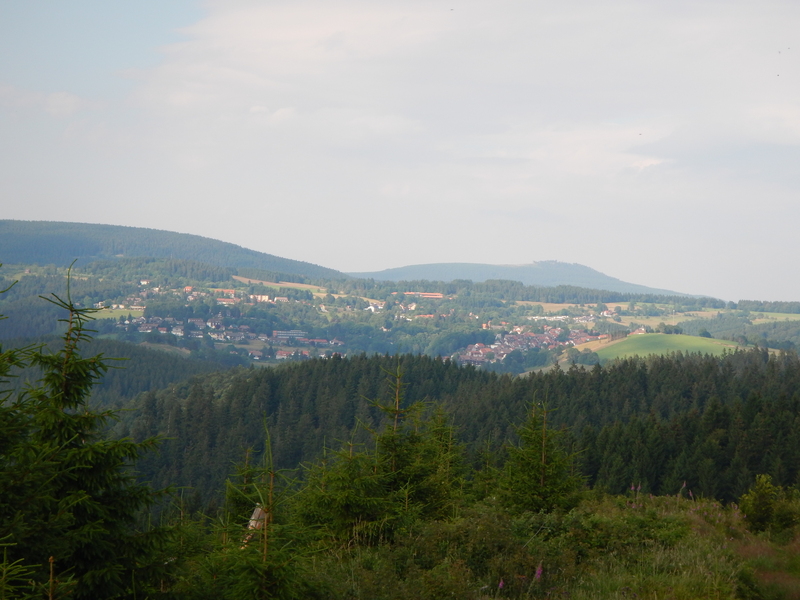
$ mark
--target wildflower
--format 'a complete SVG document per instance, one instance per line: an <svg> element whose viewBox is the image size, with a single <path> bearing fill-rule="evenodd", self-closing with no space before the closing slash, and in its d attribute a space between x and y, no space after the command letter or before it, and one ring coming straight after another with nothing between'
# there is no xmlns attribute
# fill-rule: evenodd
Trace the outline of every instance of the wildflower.
<svg viewBox="0 0 800 600"><path fill-rule="evenodd" d="M534 578L537 582L541 580L542 572L542 563L540 562L537 567Z"/></svg>
<svg viewBox="0 0 800 600"><path fill-rule="evenodd" d="M498 588L500 589L504 588L505 582L504 584L504 579L501 578L500 582L499 583Z"/></svg>

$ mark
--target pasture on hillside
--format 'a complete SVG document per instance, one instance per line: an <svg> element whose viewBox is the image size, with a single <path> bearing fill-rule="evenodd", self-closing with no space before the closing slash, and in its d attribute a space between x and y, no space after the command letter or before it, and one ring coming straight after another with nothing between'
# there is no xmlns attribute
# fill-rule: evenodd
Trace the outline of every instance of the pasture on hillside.
<svg viewBox="0 0 800 600"><path fill-rule="evenodd" d="M651 334L640 334L630 336L618 342L602 345L594 350L603 361L636 356L644 356L652 354L668 354L676 351L717 355L734 351L741 346L731 341L683 335Z"/></svg>

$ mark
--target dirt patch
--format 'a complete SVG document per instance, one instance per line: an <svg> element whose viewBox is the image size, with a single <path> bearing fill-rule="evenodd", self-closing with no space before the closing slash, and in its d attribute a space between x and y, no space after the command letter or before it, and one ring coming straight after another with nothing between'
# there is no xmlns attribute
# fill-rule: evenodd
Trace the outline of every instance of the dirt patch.
<svg viewBox="0 0 800 600"><path fill-rule="evenodd" d="M756 570L755 575L758 580L765 588L779 590L784 598L795 600L800 600L800 578L788 573L781 571L764 571Z"/></svg>
<svg viewBox="0 0 800 600"><path fill-rule="evenodd" d="M768 542L757 539L749 539L740 543L735 546L735 552L742 558L746 560L754 560L767 558L772 559L776 558L777 553L773 547Z"/></svg>

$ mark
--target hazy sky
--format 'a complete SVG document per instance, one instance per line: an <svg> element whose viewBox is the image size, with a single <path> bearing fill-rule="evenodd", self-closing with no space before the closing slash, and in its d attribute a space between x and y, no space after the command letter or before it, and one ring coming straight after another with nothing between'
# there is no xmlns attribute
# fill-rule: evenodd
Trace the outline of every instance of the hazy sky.
<svg viewBox="0 0 800 600"><path fill-rule="evenodd" d="M800 300L800 234L800 2L734 1L412 1L85 1L0 0L0 218L75 221L140 226L198 234L346 271L362 271L429 262L475 262L517 264L550 259L584 264L626 281L729 299Z"/></svg>

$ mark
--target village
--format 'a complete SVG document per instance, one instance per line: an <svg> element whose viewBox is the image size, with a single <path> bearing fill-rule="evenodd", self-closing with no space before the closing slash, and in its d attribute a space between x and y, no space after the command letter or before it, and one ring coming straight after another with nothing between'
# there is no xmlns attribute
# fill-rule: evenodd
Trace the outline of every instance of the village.
<svg viewBox="0 0 800 600"><path fill-rule="evenodd" d="M543 325L544 333L536 333L525 331L523 327L514 327L511 333L506 334L498 333L494 344L486 345L482 343L478 343L468 346L464 352L457 356L458 363L479 366L494 362L502 362L509 353L516 351L526 352L532 349L541 349L554 350L560 347L581 345L588 342L608 338L607 334L593 335L581 330L571 330Z"/></svg>
<svg viewBox="0 0 800 600"><path fill-rule="evenodd" d="M297 346L310 346L316 348L344 347L344 342L337 339L310 338L306 330L273 330L270 334L252 331L251 326L246 324L227 324L221 313L208 318L189 318L182 320L171 317L149 316L132 316L118 322L115 326L118 330L133 331L145 334L170 334L178 338L201 340L207 338L214 342L243 345L261 342L265 348L269 345L269 357L279 360L299 357L308 358L312 355L309 350L296 349ZM288 297L257 294L245 294L243 290L212 288L208 291L197 290L192 285L179 289L164 289L157 287L143 289L138 295L125 298L124 302L105 304L101 302L95 304L95 308L103 308L107 306L112 309L145 312L147 299L162 296L178 296L189 302L210 298L221 308L243 303L252 306L259 303L278 304L291 302ZM247 349L248 356L254 360L262 360L267 357L265 350ZM292 346L291 350L272 350L272 346ZM139 284L145 288L151 282L143 279Z"/></svg>
<svg viewBox="0 0 800 600"><path fill-rule="evenodd" d="M243 319L230 319L230 313L234 306L254 306L261 304L281 305L296 302L309 304L309 300L293 300L286 296L271 296L264 294L250 294L244 289L220 288L198 289L192 286L174 289L150 287L150 280L141 280L139 293L106 305L113 309L144 313L148 300L169 297L187 302L204 301L220 308L216 315L203 318L195 317L182 320L171 317L151 316L129 316L114 325L118 330L133 331L144 334L170 334L180 339L205 340L216 345L234 345L238 352L245 352L254 362L269 359L285 360L329 355L334 347L341 354L346 341L312 336L304 329L286 329L266 331L262 328L240 323ZM590 326L597 319L594 314L580 315L540 315L524 317L536 324L516 326L504 321L482 323L481 328L498 330L494 343L488 344L480 343L472 344L451 356L460 363L478 367L502 361L513 351L550 350L576 346L609 337L579 329L570 329L568 323ZM448 314L413 314L419 306L411 299L428 300L453 300L441 294L412 291L392 294L407 297L412 302L397 302L398 313L393 318L407 320L452 316L453 310ZM385 303L372 301L362 310L372 312L385 310ZM322 313L330 312L325 304L319 303L316 308ZM469 312L469 318L479 319L478 315ZM99 309L105 303L97 303ZM349 305L344 310L353 310Z"/></svg>

